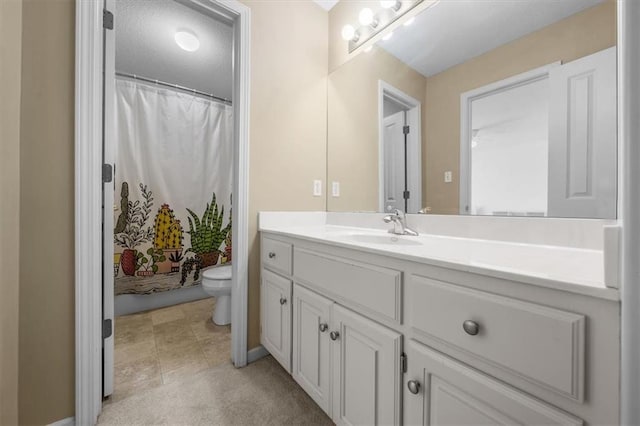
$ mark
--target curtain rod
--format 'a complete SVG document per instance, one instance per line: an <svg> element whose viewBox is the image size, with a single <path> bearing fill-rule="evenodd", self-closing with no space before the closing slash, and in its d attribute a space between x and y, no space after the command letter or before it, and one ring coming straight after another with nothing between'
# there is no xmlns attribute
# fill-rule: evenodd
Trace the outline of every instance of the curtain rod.
<svg viewBox="0 0 640 426"><path fill-rule="evenodd" d="M162 81L141 76L134 74L125 73L121 72L116 72L115 75L120 77L124 77L142 81L167 87L180 90L194 94L207 97L220 102L224 103L228 105L232 105L232 101L225 98L219 97L209 93L204 92L176 84L169 83Z"/></svg>

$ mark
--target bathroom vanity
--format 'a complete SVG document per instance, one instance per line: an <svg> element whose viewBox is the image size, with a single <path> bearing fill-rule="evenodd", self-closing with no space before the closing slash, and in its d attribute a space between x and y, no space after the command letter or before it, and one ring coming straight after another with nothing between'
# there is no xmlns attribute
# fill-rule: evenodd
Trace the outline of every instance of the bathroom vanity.
<svg viewBox="0 0 640 426"><path fill-rule="evenodd" d="M336 424L619 424L619 325L620 305L617 290L605 287L602 274L592 270L582 276L575 264L587 269L603 260L602 251L572 247L558 247L454 237L446 235L394 236L385 230L340 226L314 221L302 224L290 219L272 221L275 212L261 215L261 342ZM562 269L557 260L564 256L575 261ZM509 260L520 257L520 263Z"/></svg>

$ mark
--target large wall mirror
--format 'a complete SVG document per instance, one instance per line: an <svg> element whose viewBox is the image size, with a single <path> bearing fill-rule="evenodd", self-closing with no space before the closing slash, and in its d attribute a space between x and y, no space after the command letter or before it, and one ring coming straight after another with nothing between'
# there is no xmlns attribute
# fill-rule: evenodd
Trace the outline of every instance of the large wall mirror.
<svg viewBox="0 0 640 426"><path fill-rule="evenodd" d="M329 211L384 211L393 207L412 213L493 215L544 217L616 218L617 179L616 54L616 0L442 0L420 12L373 45L335 68L328 77L328 188L339 189L339 194L329 190L327 204Z"/></svg>

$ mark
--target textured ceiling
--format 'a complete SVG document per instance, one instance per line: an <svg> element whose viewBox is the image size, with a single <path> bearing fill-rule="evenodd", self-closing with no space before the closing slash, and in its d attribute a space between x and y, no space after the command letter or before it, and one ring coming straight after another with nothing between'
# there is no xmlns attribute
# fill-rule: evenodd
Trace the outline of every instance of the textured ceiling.
<svg viewBox="0 0 640 426"><path fill-rule="evenodd" d="M380 46L425 76L431 76L516 39L600 3L605 0L441 0L439 3L418 15L412 25L400 28L390 40L380 42Z"/></svg>
<svg viewBox="0 0 640 426"><path fill-rule="evenodd" d="M232 26L204 13L172 0L117 0L115 12L116 52L116 70L181 85L229 99L232 95ZM188 52L181 49L174 40L175 31L186 29L196 34L200 42L200 48L194 52Z"/></svg>

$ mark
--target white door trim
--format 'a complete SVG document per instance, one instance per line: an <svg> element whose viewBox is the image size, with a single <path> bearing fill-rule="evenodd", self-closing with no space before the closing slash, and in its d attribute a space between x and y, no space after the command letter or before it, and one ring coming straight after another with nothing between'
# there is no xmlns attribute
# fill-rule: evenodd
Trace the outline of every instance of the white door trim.
<svg viewBox="0 0 640 426"><path fill-rule="evenodd" d="M459 205L459 214L464 215L468 215L471 202L471 138L472 134L471 123L471 107L474 100L500 93L520 86L538 81L547 78L551 69L561 65L560 60L525 72L469 91L465 92L460 95L460 138Z"/></svg>
<svg viewBox="0 0 640 426"><path fill-rule="evenodd" d="M408 157L409 169L409 191L416 195L412 204L416 204L412 213L416 213L421 208L422 192L422 132L421 125L422 119L421 102L382 80L378 80L378 176L379 180L378 191L378 212L385 212L384 191L385 184L384 177L384 98L387 97L408 108L407 115L407 123L411 128L415 130L410 133L411 137L417 137L417 143L411 144L415 151L412 155Z"/></svg>
<svg viewBox="0 0 640 426"><path fill-rule="evenodd" d="M640 1L617 0L618 54L618 197L618 225L622 227L621 238L621 348L621 425L640 425L640 405L637 401L640 390L640 305L640 209L640 123L637 118L640 114L640 35Z"/></svg>
<svg viewBox="0 0 640 426"><path fill-rule="evenodd" d="M101 223L102 207L102 60L103 46L102 25L103 1L76 0L75 137L75 325L76 338L75 363L76 424L95 424L102 405L102 291L101 287L102 271ZM192 0L193 2L225 14L235 20L234 31L234 136L235 140L234 159L235 164L233 189L234 195L233 218L234 228L232 245L234 249L232 301L232 358L237 368L247 364L248 219L249 114L250 88L250 9L236 0Z"/></svg>

